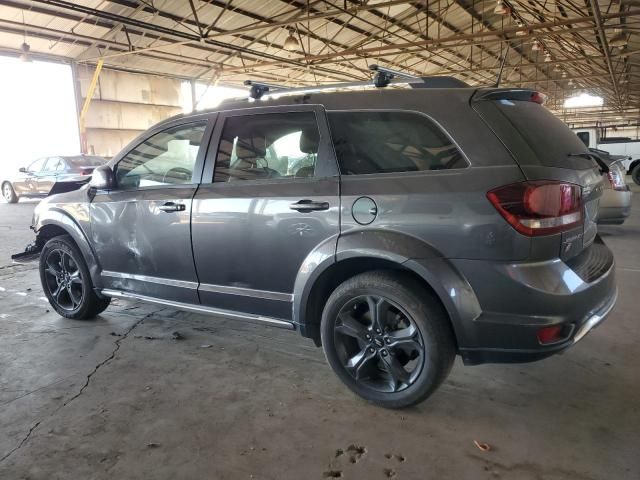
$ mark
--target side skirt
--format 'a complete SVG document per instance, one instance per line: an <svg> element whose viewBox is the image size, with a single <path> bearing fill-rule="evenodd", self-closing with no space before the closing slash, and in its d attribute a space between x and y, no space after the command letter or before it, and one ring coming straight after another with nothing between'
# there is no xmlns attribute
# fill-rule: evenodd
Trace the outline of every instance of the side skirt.
<svg viewBox="0 0 640 480"><path fill-rule="evenodd" d="M295 330L295 324L290 321L258 315L214 308L200 305L196 305L150 297L133 293L110 289L103 289L99 292L107 297L135 300L167 306L180 310L203 314L223 317L227 318L255 323L265 324L276 327L291 330Z"/></svg>

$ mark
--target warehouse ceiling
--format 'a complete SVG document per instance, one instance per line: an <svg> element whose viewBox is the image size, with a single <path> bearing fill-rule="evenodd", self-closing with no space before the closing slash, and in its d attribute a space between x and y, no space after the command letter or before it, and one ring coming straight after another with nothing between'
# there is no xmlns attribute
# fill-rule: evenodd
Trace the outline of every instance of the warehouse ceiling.
<svg viewBox="0 0 640 480"><path fill-rule="evenodd" d="M504 57L503 86L536 88L550 96L548 106L570 122L619 124L639 121L640 91L640 0L560 0L556 1L444 0L433 1L349 0L87 0L75 2L59 0L0 0L0 53L19 55L28 47L30 57L53 59L91 65L103 57L105 66L146 73L154 73L227 85L240 85L247 77L290 86L298 86L369 79L368 65L373 63L419 75L452 75L474 86L495 84ZM564 99L585 92L604 97L604 106L588 110L564 110Z"/></svg>

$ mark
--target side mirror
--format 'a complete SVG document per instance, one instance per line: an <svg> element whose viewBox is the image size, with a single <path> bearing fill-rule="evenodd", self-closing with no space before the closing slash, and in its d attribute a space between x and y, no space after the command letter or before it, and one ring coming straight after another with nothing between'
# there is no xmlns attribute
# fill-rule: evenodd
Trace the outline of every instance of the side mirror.
<svg viewBox="0 0 640 480"><path fill-rule="evenodd" d="M27 169L24 167L20 167L19 170L20 173L27 173Z"/></svg>
<svg viewBox="0 0 640 480"><path fill-rule="evenodd" d="M113 188L114 182L114 174L112 168L106 165L102 165L94 169L92 173L92 177L89 183L90 188L96 190L109 190Z"/></svg>

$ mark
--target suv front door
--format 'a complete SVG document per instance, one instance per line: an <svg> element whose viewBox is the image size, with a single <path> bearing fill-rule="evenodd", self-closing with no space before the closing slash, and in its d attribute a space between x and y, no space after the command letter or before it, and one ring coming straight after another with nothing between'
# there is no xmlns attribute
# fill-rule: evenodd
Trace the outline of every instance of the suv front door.
<svg viewBox="0 0 640 480"><path fill-rule="evenodd" d="M116 162L114 167L115 187L110 191L98 191L90 206L92 242L102 269L102 288L133 293L168 300L195 304L199 303L197 291L198 282L192 256L190 228L191 203L202 173L202 167L210 134L213 118L204 116L187 122L174 123L155 130Z"/></svg>
<svg viewBox="0 0 640 480"><path fill-rule="evenodd" d="M304 105L289 107L266 107L221 113L214 134L201 185L194 198L192 224L194 258L200 282L200 300L205 306L291 320L294 281L304 259L319 245L328 242L334 245L327 250L334 251L339 231L339 177L323 109L319 106Z"/></svg>

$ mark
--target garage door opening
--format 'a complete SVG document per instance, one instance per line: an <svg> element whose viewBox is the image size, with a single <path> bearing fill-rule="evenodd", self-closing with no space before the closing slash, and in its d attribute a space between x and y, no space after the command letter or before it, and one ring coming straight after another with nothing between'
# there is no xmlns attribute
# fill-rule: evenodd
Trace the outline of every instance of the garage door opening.
<svg viewBox="0 0 640 480"><path fill-rule="evenodd" d="M42 156L76 154L80 152L80 145L71 68L67 65L39 61L25 62L16 58L0 57L0 104L3 110L0 116L0 130L3 140L0 174L14 173L19 168Z"/></svg>

